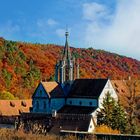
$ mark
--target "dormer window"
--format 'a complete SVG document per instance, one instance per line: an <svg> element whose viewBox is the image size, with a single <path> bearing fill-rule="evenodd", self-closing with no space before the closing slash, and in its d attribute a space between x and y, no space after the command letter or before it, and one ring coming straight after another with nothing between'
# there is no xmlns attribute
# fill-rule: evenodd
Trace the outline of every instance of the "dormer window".
<svg viewBox="0 0 140 140"><path fill-rule="evenodd" d="M79 105L82 105L82 102L80 100Z"/></svg>
<svg viewBox="0 0 140 140"><path fill-rule="evenodd" d="M89 105L92 106L92 102L89 102Z"/></svg>
<svg viewBox="0 0 140 140"><path fill-rule="evenodd" d="M90 125L90 128L92 128L92 125Z"/></svg>
<svg viewBox="0 0 140 140"><path fill-rule="evenodd" d="M22 101L21 104L22 106L26 107L27 106L25 101Z"/></svg>

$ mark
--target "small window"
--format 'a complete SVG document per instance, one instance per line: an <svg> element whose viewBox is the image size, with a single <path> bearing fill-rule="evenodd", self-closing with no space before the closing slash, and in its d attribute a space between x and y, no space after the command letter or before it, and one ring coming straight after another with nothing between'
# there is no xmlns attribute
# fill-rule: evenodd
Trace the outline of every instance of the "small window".
<svg viewBox="0 0 140 140"><path fill-rule="evenodd" d="M19 114L23 113L23 110L21 109L19 109Z"/></svg>
<svg viewBox="0 0 140 140"><path fill-rule="evenodd" d="M80 100L79 104L82 105L82 102Z"/></svg>
<svg viewBox="0 0 140 140"><path fill-rule="evenodd" d="M92 125L90 125L90 128L92 128Z"/></svg>
<svg viewBox="0 0 140 140"><path fill-rule="evenodd" d="M119 93L119 91L116 87L116 92Z"/></svg>
<svg viewBox="0 0 140 140"><path fill-rule="evenodd" d="M39 109L39 101L36 101L36 108Z"/></svg>
<svg viewBox="0 0 140 140"><path fill-rule="evenodd" d="M70 104L72 104L72 101L69 101Z"/></svg>
<svg viewBox="0 0 140 140"><path fill-rule="evenodd" d="M120 90L124 93L126 92L122 89Z"/></svg>
<svg viewBox="0 0 140 140"><path fill-rule="evenodd" d="M11 107L15 107L15 103L11 101L10 100L10 105Z"/></svg>
<svg viewBox="0 0 140 140"><path fill-rule="evenodd" d="M25 107L27 106L25 101L21 101L21 105Z"/></svg>
<svg viewBox="0 0 140 140"><path fill-rule="evenodd" d="M92 106L92 102L89 102L89 105Z"/></svg>
<svg viewBox="0 0 140 140"><path fill-rule="evenodd" d="M44 109L46 109L46 102L44 100Z"/></svg>
<svg viewBox="0 0 140 140"><path fill-rule="evenodd" d="M42 90L40 90L40 95L42 95Z"/></svg>
<svg viewBox="0 0 140 140"><path fill-rule="evenodd" d="M117 89L118 87L118 86L115 82L114 84Z"/></svg>
<svg viewBox="0 0 140 140"><path fill-rule="evenodd" d="M53 102L53 106L55 107L56 106L56 102L54 100Z"/></svg>

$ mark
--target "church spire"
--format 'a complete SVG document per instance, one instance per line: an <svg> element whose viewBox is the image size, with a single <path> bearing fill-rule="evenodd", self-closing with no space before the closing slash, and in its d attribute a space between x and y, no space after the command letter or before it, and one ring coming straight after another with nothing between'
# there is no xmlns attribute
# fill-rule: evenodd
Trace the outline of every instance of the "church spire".
<svg viewBox="0 0 140 140"><path fill-rule="evenodd" d="M63 53L62 58L56 65L55 72L55 80L60 83L64 88L65 85L66 89L67 89L74 79L75 80L77 78L79 78L79 64L76 63L74 58L72 59L69 46L68 43L68 31L66 31L65 36L66 36L66 40L64 49Z"/></svg>
<svg viewBox="0 0 140 140"><path fill-rule="evenodd" d="M69 35L68 31L66 31L65 36L66 36L66 40L64 50L63 56L63 60L70 60L71 58L70 49L68 43L68 35Z"/></svg>

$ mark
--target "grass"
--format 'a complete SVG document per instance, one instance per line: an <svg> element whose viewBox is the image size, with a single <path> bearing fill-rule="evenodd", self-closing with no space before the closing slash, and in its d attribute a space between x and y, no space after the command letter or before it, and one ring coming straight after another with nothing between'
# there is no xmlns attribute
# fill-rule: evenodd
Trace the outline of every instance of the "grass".
<svg viewBox="0 0 140 140"><path fill-rule="evenodd" d="M23 130L17 131L16 131L12 129L6 129L2 128L1 130L0 128L0 140L78 140L76 136L70 136L72 135L66 136L61 137L57 135L50 134L43 136L45 135L37 135L30 133L27 134L22 131Z"/></svg>

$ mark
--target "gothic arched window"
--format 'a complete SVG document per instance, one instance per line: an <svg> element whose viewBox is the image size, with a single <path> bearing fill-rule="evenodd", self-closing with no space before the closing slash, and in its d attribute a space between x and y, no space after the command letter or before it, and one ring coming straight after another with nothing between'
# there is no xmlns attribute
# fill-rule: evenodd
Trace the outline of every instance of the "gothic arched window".
<svg viewBox="0 0 140 140"><path fill-rule="evenodd" d="M69 68L70 67L66 66L65 73L65 80L68 81L69 81Z"/></svg>
<svg viewBox="0 0 140 140"><path fill-rule="evenodd" d="M43 108L46 109L46 102L44 100Z"/></svg>
<svg viewBox="0 0 140 140"><path fill-rule="evenodd" d="M36 108L39 109L39 101L36 101Z"/></svg>
<svg viewBox="0 0 140 140"><path fill-rule="evenodd" d="M40 96L42 96L42 90L40 90Z"/></svg>

